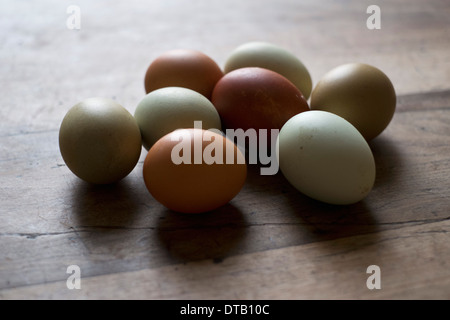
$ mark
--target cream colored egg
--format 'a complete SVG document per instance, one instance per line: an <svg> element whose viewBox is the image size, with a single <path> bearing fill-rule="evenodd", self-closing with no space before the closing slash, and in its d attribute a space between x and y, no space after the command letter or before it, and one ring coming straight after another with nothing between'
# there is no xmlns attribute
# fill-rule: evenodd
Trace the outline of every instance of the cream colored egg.
<svg viewBox="0 0 450 320"><path fill-rule="evenodd" d="M277 72L292 82L301 92L306 99L309 98L312 88L312 80L310 74L304 64L291 52L284 48L271 43L263 42L250 42L242 45L233 50L226 61L224 69L225 73L241 68L248 67L258 67L268 69Z"/></svg>
<svg viewBox="0 0 450 320"><path fill-rule="evenodd" d="M199 121L203 129L210 129L212 128L221 130L221 121L218 112L212 103L205 97L201 94L190 89L179 87L165 87L148 93L140 102L137 107L134 115L141 131L143 145L147 150L163 136L177 129L188 128L194 128L195 121Z"/></svg>
<svg viewBox="0 0 450 320"><path fill-rule="evenodd" d="M291 184L302 193L314 199L331 204L345 205L355 203L365 198L371 190L374 184L376 171L373 155L367 142L357 129L346 120L332 113L321 111L307 111L293 117L284 125L279 134L277 142L277 154L280 168L282 173Z"/></svg>

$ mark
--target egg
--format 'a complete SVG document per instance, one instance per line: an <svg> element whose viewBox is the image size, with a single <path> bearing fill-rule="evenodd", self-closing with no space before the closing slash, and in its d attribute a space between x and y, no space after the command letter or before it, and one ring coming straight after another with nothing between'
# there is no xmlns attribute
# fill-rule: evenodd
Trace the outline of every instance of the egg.
<svg viewBox="0 0 450 320"><path fill-rule="evenodd" d="M196 50L182 49L175 49L166 52L157 57L150 65L146 72L144 81L146 93L160 88L173 86L189 88L200 93L209 99L213 89L218 80L223 76L223 72L214 60L205 54Z"/></svg>
<svg viewBox="0 0 450 320"><path fill-rule="evenodd" d="M330 112L313 110L299 114L288 120L280 131L277 141L277 154L280 170L289 182L298 190L305 195L322 202L339 205L346 205L358 202L365 198L373 188L376 172L374 158L368 143L355 127L343 118Z"/></svg>
<svg viewBox="0 0 450 320"><path fill-rule="evenodd" d="M388 126L392 119L396 108L396 94L392 83L388 77L380 70L373 66L361 63L351 63L336 67L324 75L315 87L311 95L310 107L314 110L320 110L332 112L346 119L357 128L368 142L380 134Z"/></svg>
<svg viewBox="0 0 450 320"><path fill-rule="evenodd" d="M289 80L277 73L267 69L256 67L249 67L237 69L226 74L219 80L214 89L212 97L212 102L218 111L222 121L222 127L226 129L242 129L245 131L249 129L255 129L258 134L260 129L264 129L269 130L273 129L280 130L286 121L296 114L309 110L308 104L299 90Z"/></svg>
<svg viewBox="0 0 450 320"><path fill-rule="evenodd" d="M221 130L221 121L218 113L211 101L199 93L190 89L179 87L165 87L148 93L139 103L135 111L134 115L141 131L143 145L148 151L155 142L168 133L177 129L184 128L195 128L195 121L199 121L203 128L208 129L212 128Z"/></svg>
<svg viewBox="0 0 450 320"><path fill-rule="evenodd" d="M298 57L286 49L272 43L256 41L243 44L232 51L225 63L224 72L228 73L236 69L246 67L259 67L271 70L281 74L293 83L301 92L306 99L309 98L312 88L312 80L309 72L305 66Z"/></svg>
<svg viewBox="0 0 450 320"><path fill-rule="evenodd" d="M172 211L184 213L201 213L211 211L224 205L230 201L239 193L245 182L247 173L247 166L243 155L233 142L225 137L220 132L191 128L193 129L178 129L162 137L151 147L145 159L143 167L143 175L146 187L151 195L159 202Z"/></svg>
<svg viewBox="0 0 450 320"><path fill-rule="evenodd" d="M82 101L70 108L62 121L59 132L59 144L61 155L68 168L81 179L94 184L107 184L116 182L128 175L135 167L139 159L142 147L139 128L133 116L122 106L113 100L99 97L94 97Z"/></svg>

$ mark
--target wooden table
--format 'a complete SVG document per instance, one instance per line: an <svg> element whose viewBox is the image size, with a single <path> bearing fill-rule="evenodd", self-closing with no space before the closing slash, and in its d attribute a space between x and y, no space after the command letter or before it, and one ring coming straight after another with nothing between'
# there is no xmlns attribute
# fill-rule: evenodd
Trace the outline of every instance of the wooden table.
<svg viewBox="0 0 450 320"><path fill-rule="evenodd" d="M205 1L50 1L28 2L8 0L0 3L0 69L1 75L0 120L0 299L450 299L450 20L449 1L375 1L381 10L381 29L369 30L366 25L368 1L259 0ZM273 42L294 52L308 68L315 84L329 70L343 63L358 61L374 65L384 71L391 79L398 95L397 112L388 128L370 144L376 160L377 172L375 187L365 200L350 206L331 206L308 199L290 186L282 175L260 176L256 168L250 166L248 179L242 191L229 204L213 213L191 216L170 212L155 201L146 190L141 176L145 151L134 171L117 185L101 187L89 185L76 178L64 164L58 148L58 130L63 117L72 105L92 95L114 98L132 113L144 95L143 78L149 62L165 51L176 47L202 50L222 66L231 50L242 43L255 40ZM77 265L81 272L81 289L67 289L67 267ZM368 289L369 265L379 265L381 289ZM80 8L80 29L70 29L74 21L69 4Z"/></svg>

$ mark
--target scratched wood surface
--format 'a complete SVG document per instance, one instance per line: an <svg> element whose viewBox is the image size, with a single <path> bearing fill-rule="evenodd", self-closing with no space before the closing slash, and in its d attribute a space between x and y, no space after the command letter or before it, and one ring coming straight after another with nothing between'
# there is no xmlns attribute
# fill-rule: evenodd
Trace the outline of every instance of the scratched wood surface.
<svg viewBox="0 0 450 320"><path fill-rule="evenodd" d="M240 1L58 1L22 2L9 0L0 3L0 287L0 299L450 299L450 34L450 4L446 1L376 1L381 10L381 30L368 30L366 25L368 1L296 1ZM343 63L357 61L376 65L390 77L398 95L398 107L393 120L384 133L370 143L378 167L375 188L365 200L350 206L331 206L308 199L290 186L282 175L260 176L256 167L250 167L248 179L242 191L227 205L212 213L193 216L171 213L155 201L146 191L141 175L144 152L134 171L121 182L111 186L91 186L77 179L64 164L58 150L58 130L63 116L72 105L87 97L102 96L115 99L132 112L144 94L143 77L148 64L162 52L175 48L192 48L205 52L223 66L228 53L238 45L251 40L263 40L276 43L296 53L310 71L315 84L327 70ZM68 265L78 265L81 270L81 290L69 290L66 285ZM381 289L369 290L366 285L368 265L379 265L381 272ZM69 30L66 25L68 5L77 5L81 10L80 30Z"/></svg>

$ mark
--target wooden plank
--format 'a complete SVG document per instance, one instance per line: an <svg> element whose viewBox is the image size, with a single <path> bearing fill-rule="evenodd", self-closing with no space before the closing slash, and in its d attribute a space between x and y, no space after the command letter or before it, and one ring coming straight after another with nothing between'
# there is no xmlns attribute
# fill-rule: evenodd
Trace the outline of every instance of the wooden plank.
<svg viewBox="0 0 450 320"><path fill-rule="evenodd" d="M435 223L406 227L399 230L390 230L328 241L235 256L220 263L206 260L137 271L117 273L93 277L83 277L83 268L81 268L81 289L68 290L65 280L39 285L0 290L1 299L203 299L402 299L450 299L450 246L449 242L450 220ZM372 264L380 267L380 289L368 289L366 283L369 276L366 269Z"/></svg>
<svg viewBox="0 0 450 320"><path fill-rule="evenodd" d="M433 110L450 110L450 104L449 106L450 96L450 90L445 90L441 91L436 91L424 93L417 93L402 95L397 97L396 113L404 112L415 111L427 112Z"/></svg>

